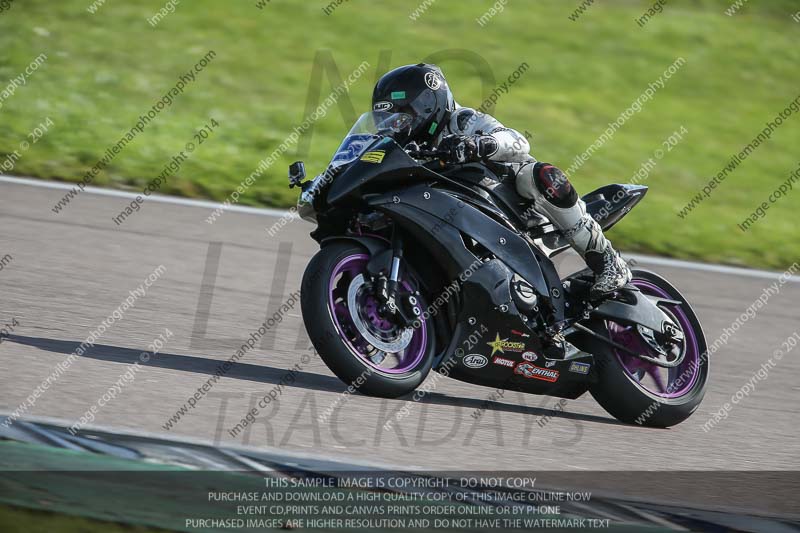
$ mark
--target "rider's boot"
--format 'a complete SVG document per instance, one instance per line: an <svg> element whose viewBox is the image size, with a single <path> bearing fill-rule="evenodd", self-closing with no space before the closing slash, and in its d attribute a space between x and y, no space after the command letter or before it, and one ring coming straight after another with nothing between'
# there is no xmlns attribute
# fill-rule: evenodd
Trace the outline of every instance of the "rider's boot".
<svg viewBox="0 0 800 533"><path fill-rule="evenodd" d="M604 235L600 226L590 215L583 213L577 222L563 233L572 246L583 258L587 265L595 273L595 281L591 289L592 296L599 296L610 293L626 285L632 279L632 274L627 264Z"/></svg>

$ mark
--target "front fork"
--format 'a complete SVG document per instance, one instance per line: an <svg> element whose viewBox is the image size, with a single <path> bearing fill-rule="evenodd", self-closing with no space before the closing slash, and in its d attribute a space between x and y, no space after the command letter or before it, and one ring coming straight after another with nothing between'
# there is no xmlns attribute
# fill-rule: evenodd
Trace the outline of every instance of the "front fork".
<svg viewBox="0 0 800 533"><path fill-rule="evenodd" d="M415 293L403 290L400 279L403 261L403 241L399 230L395 227L392 233L392 248L388 271L388 278L381 276L378 282L378 298L381 303L379 314L386 317L393 317L402 327L410 327L422 313Z"/></svg>

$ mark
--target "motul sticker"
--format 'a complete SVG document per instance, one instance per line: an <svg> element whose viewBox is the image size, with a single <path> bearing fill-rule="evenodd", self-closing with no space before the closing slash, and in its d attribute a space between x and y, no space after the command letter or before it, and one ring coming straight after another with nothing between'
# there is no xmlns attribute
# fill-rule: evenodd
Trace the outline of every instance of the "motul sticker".
<svg viewBox="0 0 800 533"><path fill-rule="evenodd" d="M498 365L507 367L511 368L514 367L515 363L513 360L508 359L497 356L495 356L492 360L493 363Z"/></svg>
<svg viewBox="0 0 800 533"><path fill-rule="evenodd" d="M514 373L530 379L537 379L550 382L555 382L558 380L560 373L556 370L548 369L539 367L527 362L521 362L514 369Z"/></svg>

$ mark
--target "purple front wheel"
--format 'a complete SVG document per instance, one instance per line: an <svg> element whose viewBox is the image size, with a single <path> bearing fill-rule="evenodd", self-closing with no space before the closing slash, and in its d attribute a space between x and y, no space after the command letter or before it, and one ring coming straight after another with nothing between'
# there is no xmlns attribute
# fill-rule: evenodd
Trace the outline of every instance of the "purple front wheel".
<svg viewBox="0 0 800 533"><path fill-rule="evenodd" d="M424 318L420 319L421 328L402 328L386 317L381 316L378 309L379 303L366 279L366 269L370 256L361 252L346 257L339 261L331 273L328 294L328 308L339 335L348 347L352 354L377 371L393 374L402 374L417 367L425 354L427 343L427 330ZM405 290L411 291L413 287L404 279L401 284Z"/></svg>
<svg viewBox="0 0 800 533"><path fill-rule="evenodd" d="M367 267L372 256L359 243L343 239L328 244L314 256L305 271L301 299L304 322L310 339L323 361L341 380L366 394L388 397L396 397L412 392L425 378L431 369L434 346L433 328L430 319L419 318L417 327L403 327L391 313L383 312ZM401 270L401 288L404 293L412 293L420 309L425 309L425 302L419 291L419 286L407 266Z"/></svg>

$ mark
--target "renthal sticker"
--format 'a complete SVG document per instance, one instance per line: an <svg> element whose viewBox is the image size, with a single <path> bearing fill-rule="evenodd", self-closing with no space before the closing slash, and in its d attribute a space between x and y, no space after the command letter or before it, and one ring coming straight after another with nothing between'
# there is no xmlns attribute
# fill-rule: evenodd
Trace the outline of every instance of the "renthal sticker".
<svg viewBox="0 0 800 533"><path fill-rule="evenodd" d="M439 89L441 86L441 80L437 73L432 71L430 71L425 74L424 79L425 83L430 89L435 90Z"/></svg>
<svg viewBox="0 0 800 533"><path fill-rule="evenodd" d="M529 338L530 336L529 334L516 330L512 329L511 332L514 335L520 336L524 338Z"/></svg>
<svg viewBox="0 0 800 533"><path fill-rule="evenodd" d="M513 352L525 352L525 344L521 342L508 341L508 339L501 339L497 333L495 340L487 343L488 345L492 347L492 357L497 352L503 353L507 350Z"/></svg>
<svg viewBox="0 0 800 533"><path fill-rule="evenodd" d="M485 356L478 354L471 354L464 357L463 362L466 367L475 369L484 367L488 364L488 360Z"/></svg>
<svg viewBox="0 0 800 533"><path fill-rule="evenodd" d="M370 151L365 153L360 159L366 162L378 164L382 162L384 158L385 154L385 150L378 150L374 151Z"/></svg>
<svg viewBox="0 0 800 533"><path fill-rule="evenodd" d="M374 112L375 111L386 111L392 109L394 105L392 102L386 101L379 101L381 102L376 102L373 107Z"/></svg>
<svg viewBox="0 0 800 533"><path fill-rule="evenodd" d="M536 361L538 359L538 355L532 351L522 352L522 358L527 361L532 362Z"/></svg>
<svg viewBox="0 0 800 533"><path fill-rule="evenodd" d="M507 367L511 368L514 367L515 363L513 360L508 359L497 356L495 356L492 360L493 363L498 365Z"/></svg>
<svg viewBox="0 0 800 533"><path fill-rule="evenodd" d="M556 382L559 377L559 372L555 370L543 368L534 365L527 362L521 362L514 369L514 373L522 376L526 378L537 379L550 382Z"/></svg>
<svg viewBox="0 0 800 533"><path fill-rule="evenodd" d="M578 362L572 362L568 371L583 374L588 374L590 369L590 364L586 363Z"/></svg>

